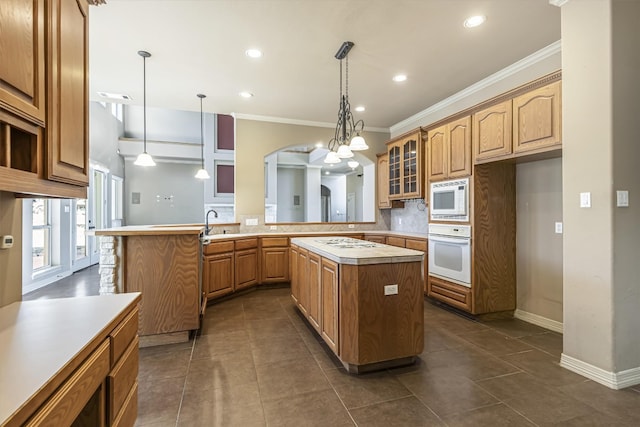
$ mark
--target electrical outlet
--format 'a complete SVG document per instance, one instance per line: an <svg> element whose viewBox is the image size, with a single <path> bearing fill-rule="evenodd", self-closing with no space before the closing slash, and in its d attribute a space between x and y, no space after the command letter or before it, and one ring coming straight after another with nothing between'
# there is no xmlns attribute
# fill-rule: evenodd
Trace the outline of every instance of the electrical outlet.
<svg viewBox="0 0 640 427"><path fill-rule="evenodd" d="M277 230L277 226L275 225L271 225L270 228L270 230Z"/></svg>
<svg viewBox="0 0 640 427"><path fill-rule="evenodd" d="M248 226L257 226L258 224L258 219L256 218L249 218L245 220L245 224Z"/></svg>
<svg viewBox="0 0 640 427"><path fill-rule="evenodd" d="M394 284L390 285L385 285L384 288L384 294L385 296L390 295L397 295L398 293L398 286L397 284Z"/></svg>
<svg viewBox="0 0 640 427"><path fill-rule="evenodd" d="M563 232L563 223L561 222L555 222L555 233L558 234L562 234Z"/></svg>
<svg viewBox="0 0 640 427"><path fill-rule="evenodd" d="M348 228L351 229L352 229L356 226L353 224L348 224Z"/></svg>

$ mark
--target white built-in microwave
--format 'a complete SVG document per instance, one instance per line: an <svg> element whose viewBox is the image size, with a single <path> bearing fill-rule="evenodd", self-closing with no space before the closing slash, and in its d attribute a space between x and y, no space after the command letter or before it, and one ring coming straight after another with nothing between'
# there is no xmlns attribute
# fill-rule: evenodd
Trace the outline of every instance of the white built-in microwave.
<svg viewBox="0 0 640 427"><path fill-rule="evenodd" d="M469 197L468 193L469 181L468 177L454 180L431 183L430 194L430 203L429 208L431 220L460 221L465 222L469 220Z"/></svg>

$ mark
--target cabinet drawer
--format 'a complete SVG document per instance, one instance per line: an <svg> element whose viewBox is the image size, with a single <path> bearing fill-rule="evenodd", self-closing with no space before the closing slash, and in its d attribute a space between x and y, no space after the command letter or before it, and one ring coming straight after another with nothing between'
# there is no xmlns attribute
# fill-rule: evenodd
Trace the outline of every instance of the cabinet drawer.
<svg viewBox="0 0 640 427"><path fill-rule="evenodd" d="M205 255L216 254L228 252L233 252L234 248L234 241L224 241L222 242L212 242L204 246L203 251Z"/></svg>
<svg viewBox="0 0 640 427"><path fill-rule="evenodd" d="M139 359L138 343L139 339L136 337L132 342L116 365L107 377L109 402L108 408L109 414L109 420L112 422L118 415L125 402L130 391L136 382L138 373Z"/></svg>
<svg viewBox="0 0 640 427"><path fill-rule="evenodd" d="M286 237L270 237L266 238L262 238L261 240L261 244L263 248L266 247L284 247L288 246L288 238Z"/></svg>
<svg viewBox="0 0 640 427"><path fill-rule="evenodd" d="M121 411L113 422L111 427L133 427L137 418L138 394L138 385L137 380L133 386L128 395Z"/></svg>
<svg viewBox="0 0 640 427"><path fill-rule="evenodd" d="M427 252L427 241L425 240L420 240L406 239L405 242L405 248L410 249L418 250L420 251Z"/></svg>
<svg viewBox="0 0 640 427"><path fill-rule="evenodd" d="M388 242L386 244L393 246L401 247L405 247L405 240L406 239L397 237L391 236L387 236L386 242Z"/></svg>
<svg viewBox="0 0 640 427"><path fill-rule="evenodd" d="M30 426L67 426L72 424L87 402L101 385L109 370L110 362L109 340L105 340L69 378L45 403L40 409L25 425Z"/></svg>
<svg viewBox="0 0 640 427"><path fill-rule="evenodd" d="M429 296L444 302L452 306L466 311L471 312L471 289L466 287L449 282L430 276L428 278L428 294Z"/></svg>
<svg viewBox="0 0 640 427"><path fill-rule="evenodd" d="M136 307L112 332L110 335L111 353L111 366L113 366L119 359L137 334L138 330L138 308Z"/></svg>
<svg viewBox="0 0 640 427"><path fill-rule="evenodd" d="M246 249L257 248L257 238L251 238L247 239L235 240L235 250L242 250Z"/></svg>

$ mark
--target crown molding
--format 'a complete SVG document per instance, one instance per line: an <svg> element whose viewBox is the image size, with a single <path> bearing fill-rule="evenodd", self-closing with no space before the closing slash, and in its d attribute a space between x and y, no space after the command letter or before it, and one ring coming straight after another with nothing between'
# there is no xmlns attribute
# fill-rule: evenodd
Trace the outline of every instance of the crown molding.
<svg viewBox="0 0 640 427"><path fill-rule="evenodd" d="M255 115L239 113L235 113L233 114L236 119L259 121L293 125L308 126L328 128L335 128L337 124L333 123L293 119L270 116ZM365 126L364 131L371 132L388 133L390 128L369 127Z"/></svg>
<svg viewBox="0 0 640 427"><path fill-rule="evenodd" d="M549 0L549 4L553 5L554 6L561 7L569 2L571 0Z"/></svg>
<svg viewBox="0 0 640 427"><path fill-rule="evenodd" d="M549 57L561 52L561 41L559 40L551 44L495 73L483 79L447 98L418 113L391 126L390 131L392 135L405 128L409 127L413 124L417 127L416 123L432 114L491 86Z"/></svg>

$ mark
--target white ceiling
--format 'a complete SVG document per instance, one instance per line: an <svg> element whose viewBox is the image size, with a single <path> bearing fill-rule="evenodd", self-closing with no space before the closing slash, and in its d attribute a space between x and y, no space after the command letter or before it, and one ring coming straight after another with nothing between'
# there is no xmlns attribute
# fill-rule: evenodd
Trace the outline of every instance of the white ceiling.
<svg viewBox="0 0 640 427"><path fill-rule="evenodd" d="M335 124L339 105L339 61L333 57L344 40L356 43L349 56L349 96L352 107L363 104L367 111L353 115L364 120L367 127L387 128L552 43L560 39L560 8L550 5L547 0L108 0L106 5L90 8L90 54L91 100L101 100L96 91L126 94L133 97L133 104L142 105L142 59L136 52L145 49L153 55L147 61L147 106L199 111L198 93L207 94L203 108L208 112L246 114ZM487 22L482 26L467 30L462 24L465 18L477 14L487 15ZM244 55L247 48L260 48L265 54L257 61ZM403 72L409 77L405 83L394 83L392 76ZM256 96L247 100L237 95L245 89Z"/></svg>

